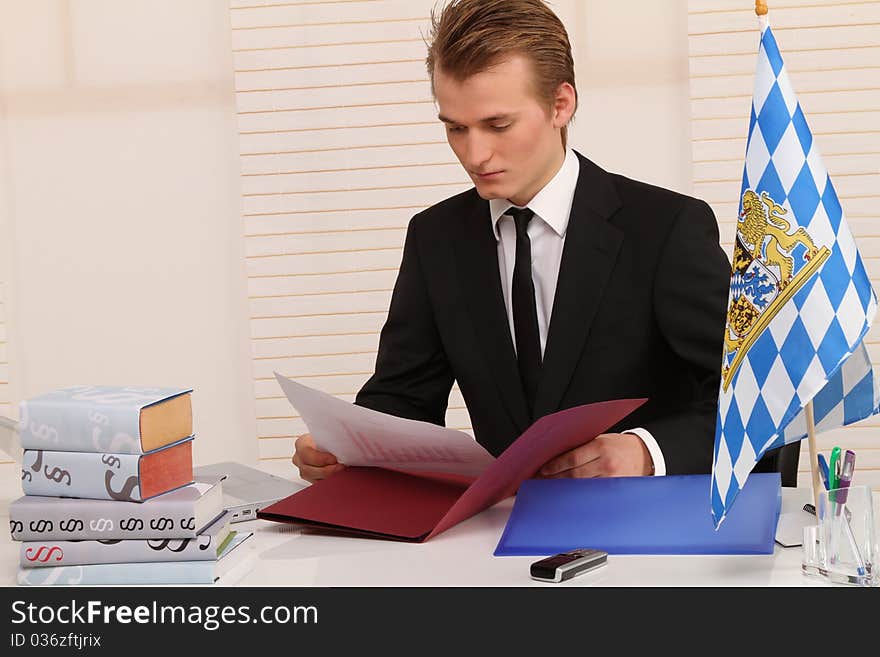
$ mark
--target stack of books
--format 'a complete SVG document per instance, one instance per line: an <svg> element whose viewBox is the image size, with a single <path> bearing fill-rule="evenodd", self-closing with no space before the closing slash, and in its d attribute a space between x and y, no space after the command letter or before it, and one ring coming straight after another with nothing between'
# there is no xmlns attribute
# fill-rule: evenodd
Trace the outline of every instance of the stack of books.
<svg viewBox="0 0 880 657"><path fill-rule="evenodd" d="M23 585L78 584L210 584L219 579L221 559L252 534L233 532L223 508L221 481L193 481L191 389L132 388L83 386L58 390L20 402L19 429L23 451L22 484L24 496L12 502L9 510L12 539L21 542L18 582Z"/></svg>

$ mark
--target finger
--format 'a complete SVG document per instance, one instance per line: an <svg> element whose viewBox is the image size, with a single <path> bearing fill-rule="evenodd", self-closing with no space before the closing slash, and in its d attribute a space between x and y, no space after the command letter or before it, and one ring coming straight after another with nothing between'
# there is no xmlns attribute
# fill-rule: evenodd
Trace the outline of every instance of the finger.
<svg viewBox="0 0 880 657"><path fill-rule="evenodd" d="M293 465L297 467L301 478L311 483L327 477L344 468L343 464L339 463L333 454L319 450L313 447L313 442L310 435L306 434L296 441L297 449L291 459Z"/></svg>
<svg viewBox="0 0 880 657"><path fill-rule="evenodd" d="M301 478L306 478L302 476L302 469L301 467L303 463L301 451L308 447L314 447L314 443L310 433L306 433L294 438L294 452L291 458L291 463L299 469Z"/></svg>
<svg viewBox="0 0 880 657"><path fill-rule="evenodd" d="M315 444L313 439L310 433L306 433L299 436L295 439L295 450L301 449L305 447L310 447L314 448Z"/></svg>
<svg viewBox="0 0 880 657"><path fill-rule="evenodd" d="M547 462L539 471L542 476L552 477L559 473L576 468L586 463L596 460L600 455L599 446L590 441L558 456Z"/></svg>
<svg viewBox="0 0 880 657"><path fill-rule="evenodd" d="M292 459L295 465L302 464L316 466L323 466L337 464L337 458L331 453L316 448L312 435L308 433L299 436L295 442L295 452L294 457L298 454L299 458L297 463L296 458Z"/></svg>
<svg viewBox="0 0 880 657"><path fill-rule="evenodd" d="M603 459L599 458L566 470L558 471L551 475L549 475L545 478L559 479L570 478L594 478L607 476L604 468Z"/></svg>
<svg viewBox="0 0 880 657"><path fill-rule="evenodd" d="M336 464L338 460L332 453L309 447L308 446L296 452L301 455L301 460L304 464L314 466L328 466Z"/></svg>
<svg viewBox="0 0 880 657"><path fill-rule="evenodd" d="M329 466L324 466L314 465L305 459L302 451L298 451L293 454L292 460L293 464L298 468L301 478L309 482L313 482L319 479L323 478L322 473L323 468Z"/></svg>
<svg viewBox="0 0 880 657"><path fill-rule="evenodd" d="M325 479L334 474L344 469L345 465L337 463L329 466L318 467L305 465L300 467L300 477L310 483L314 483L320 480Z"/></svg>
<svg viewBox="0 0 880 657"><path fill-rule="evenodd" d="M339 464L336 458L332 453L324 452L310 448L304 448L295 452L292 458L292 463L301 469L306 468L316 468L331 467Z"/></svg>

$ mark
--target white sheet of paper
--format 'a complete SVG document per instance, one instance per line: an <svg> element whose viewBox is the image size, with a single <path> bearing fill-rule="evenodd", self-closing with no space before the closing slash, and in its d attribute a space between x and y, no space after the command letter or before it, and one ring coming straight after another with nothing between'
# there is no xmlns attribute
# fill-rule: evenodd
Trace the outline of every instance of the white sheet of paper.
<svg viewBox="0 0 880 657"><path fill-rule="evenodd" d="M353 466L373 466L394 468L404 470L477 476L495 459L468 434L429 423L392 416L346 402L328 394L303 385L275 372L276 379L293 407L299 412L318 447L335 455L340 463Z"/></svg>

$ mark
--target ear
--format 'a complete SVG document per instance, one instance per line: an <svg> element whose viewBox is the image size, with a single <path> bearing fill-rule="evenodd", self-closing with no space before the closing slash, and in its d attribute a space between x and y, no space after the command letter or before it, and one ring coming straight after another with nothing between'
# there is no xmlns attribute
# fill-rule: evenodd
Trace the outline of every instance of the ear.
<svg viewBox="0 0 880 657"><path fill-rule="evenodd" d="M573 86L567 82L563 82L558 86L555 94L552 114L554 128L561 128L567 125L575 111L577 103L576 92Z"/></svg>

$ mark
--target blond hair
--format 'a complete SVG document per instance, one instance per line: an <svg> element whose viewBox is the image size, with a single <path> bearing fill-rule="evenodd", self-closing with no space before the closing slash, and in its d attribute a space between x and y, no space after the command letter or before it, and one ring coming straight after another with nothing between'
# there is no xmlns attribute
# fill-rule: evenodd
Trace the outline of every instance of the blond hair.
<svg viewBox="0 0 880 657"><path fill-rule="evenodd" d="M426 64L433 88L434 71L438 66L459 82L483 71L513 55L521 55L529 61L532 69L532 86L537 99L551 108L554 104L556 92L560 84L567 82L575 89L575 108L577 101L573 58L567 33L563 24L543 0L451 0L439 13L432 9ZM563 126L561 131L563 146L567 140L567 126Z"/></svg>

